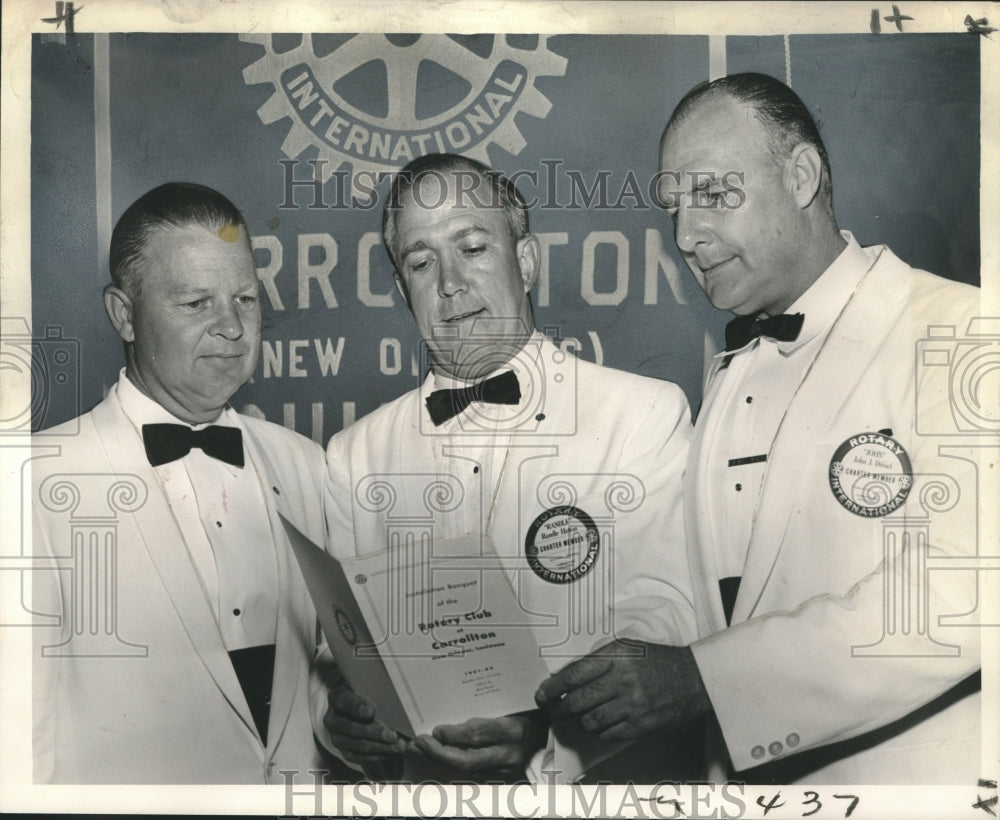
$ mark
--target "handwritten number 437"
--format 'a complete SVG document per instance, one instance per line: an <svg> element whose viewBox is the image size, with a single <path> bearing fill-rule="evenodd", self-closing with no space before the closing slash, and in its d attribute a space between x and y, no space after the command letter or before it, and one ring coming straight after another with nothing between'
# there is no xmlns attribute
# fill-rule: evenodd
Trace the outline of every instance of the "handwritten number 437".
<svg viewBox="0 0 1000 820"><path fill-rule="evenodd" d="M800 803L804 807L809 807L809 811L803 811L802 817L810 816L820 812L822 805L818 793L813 791L804 792L805 799ZM765 817L772 810L786 805L781 799L781 793L777 792L766 803L764 795L758 796L755 801L764 811ZM850 801L843 817L850 817L860 800L859 796L851 795L833 794L834 798Z"/></svg>

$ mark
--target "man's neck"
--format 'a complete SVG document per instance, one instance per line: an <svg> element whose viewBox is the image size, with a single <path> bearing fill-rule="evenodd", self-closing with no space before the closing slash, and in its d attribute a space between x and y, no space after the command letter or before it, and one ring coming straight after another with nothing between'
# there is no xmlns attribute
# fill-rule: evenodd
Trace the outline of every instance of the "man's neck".
<svg viewBox="0 0 1000 820"><path fill-rule="evenodd" d="M440 365L434 360L430 365L436 379L449 381L465 385L477 383L512 366L514 361L521 356L531 339L540 335L536 329L531 334L519 342L513 342L495 347L495 351L498 355L490 355L488 361L492 368L487 372L481 369L469 368L469 372L461 371L461 374L453 372L449 369Z"/></svg>
<svg viewBox="0 0 1000 820"><path fill-rule="evenodd" d="M781 301L765 308L762 312L769 316L783 313L805 293L830 267L848 245L834 224L828 223L823 229L811 233L804 238L802 248L803 252L793 267L788 289L782 296Z"/></svg>
<svg viewBox="0 0 1000 820"><path fill-rule="evenodd" d="M847 242L840 233L834 224L831 230L824 230L816 240L816 264L818 272L813 281L829 268L847 246Z"/></svg>
<svg viewBox="0 0 1000 820"><path fill-rule="evenodd" d="M125 376L138 392L157 404L178 420L190 425L195 426L215 422L225 409L225 405L215 410L200 414L193 413L165 394L163 400L152 392L134 369L126 366Z"/></svg>

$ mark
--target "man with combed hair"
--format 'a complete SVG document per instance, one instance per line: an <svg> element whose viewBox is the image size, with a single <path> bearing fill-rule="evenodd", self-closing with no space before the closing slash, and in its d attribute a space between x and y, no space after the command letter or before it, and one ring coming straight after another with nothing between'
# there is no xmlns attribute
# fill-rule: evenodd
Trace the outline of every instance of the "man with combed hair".
<svg viewBox="0 0 1000 820"><path fill-rule="evenodd" d="M536 637L550 670L616 636L683 644L695 635L683 538L681 479L691 427L686 399L677 386L576 360L535 329L530 293L540 271L539 241L529 231L525 204L509 179L470 159L444 154L417 159L396 176L384 214L384 236L398 288L428 348L430 371L422 385L356 422L329 442L327 508L332 548L347 557L386 549L393 525L414 519L432 525L434 538L478 537L492 541L525 610L537 615ZM522 779L526 771L545 782L576 779L584 774L624 780L684 778L698 755L679 741L659 744L656 754L616 747L587 741L567 726L550 741L547 725L537 711L491 719L456 713L454 722L408 742L384 725L364 693L334 688L325 722L339 751L351 762L411 780ZM568 547L555 556L536 550L531 534L556 511L569 509L566 526L592 526L592 550ZM365 495L364 482L377 479L394 501L391 511ZM426 493L435 481L456 488L452 503L435 506Z"/></svg>
<svg viewBox="0 0 1000 820"><path fill-rule="evenodd" d="M326 534L322 508L323 452L316 444L280 426L237 413L227 402L252 375L259 355L261 317L256 274L246 224L238 209L217 191L187 183L167 183L140 197L121 217L111 237L111 283L104 290L105 311L125 345L125 368L106 396L90 413L33 437L43 456L33 461L34 554L64 568L34 571L35 639L33 695L35 781L58 783L286 783L282 770L296 771L295 781L313 784L311 771L329 768L312 735L309 704L310 664L315 652L315 613L288 544L279 513L321 544Z"/></svg>
<svg viewBox="0 0 1000 820"><path fill-rule="evenodd" d="M650 645L641 661L621 662L599 652L568 667L542 684L536 700L608 741L640 737L698 713L714 713L724 741L715 775L757 782L870 783L973 783L979 772L979 640L976 571L961 572L962 560L976 556L975 452L956 433L949 393L938 383L949 342L934 361L917 355L928 336L975 333L979 290L909 267L884 246L863 248L834 222L829 161L812 117L791 89L765 75L744 73L697 87L680 102L664 131L660 151L662 195L681 254L714 305L738 315L726 328L726 345L709 374L685 476L686 519L700 640L681 648Z"/></svg>

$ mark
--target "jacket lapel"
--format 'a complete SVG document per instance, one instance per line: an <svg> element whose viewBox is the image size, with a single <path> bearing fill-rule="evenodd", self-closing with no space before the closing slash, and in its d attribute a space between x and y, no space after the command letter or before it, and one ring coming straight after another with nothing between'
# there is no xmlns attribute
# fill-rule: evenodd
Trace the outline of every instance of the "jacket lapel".
<svg viewBox="0 0 1000 820"><path fill-rule="evenodd" d="M277 747L290 716L301 672L303 650L301 646L303 640L313 640L315 633L315 618L310 618L307 594L297 565L292 557L291 548L278 512L293 522L296 518L282 501L284 488L278 483L279 474L267 454L267 442L258 442L253 434L257 431L244 426L246 447L259 472L275 549L278 572L278 612L274 668L268 724L268 748L272 754ZM318 495L314 503L321 504L323 499ZM306 647L306 658L313 647Z"/></svg>
<svg viewBox="0 0 1000 820"><path fill-rule="evenodd" d="M832 384L857 385L900 314L907 307L907 292L904 265L883 246L860 283L856 292L832 328L789 406L768 455L768 469L755 515L745 568L731 621L738 624L752 616L776 562L793 511L799 507L797 500L804 486L797 470L773 470L770 465L800 463L804 429L816 435L827 429L850 394L844 393L841 402L831 402Z"/></svg>
<svg viewBox="0 0 1000 820"><path fill-rule="evenodd" d="M228 702L249 730L256 735L253 719L238 679L224 645L214 613L204 593L201 580L184 546L184 539L172 513L158 478L148 463L143 445L131 423L122 410L117 398L116 388L112 388L103 402L94 409L93 417L105 454L114 471L122 473L135 472L147 483L148 497L143 508L132 517L138 532L197 655Z"/></svg>
<svg viewBox="0 0 1000 820"><path fill-rule="evenodd" d="M706 380L702 407L695 424L695 433L692 438L685 477L685 527L689 544L688 557L700 637L726 628L726 623L718 581L719 576L714 549L704 549L699 545L711 543L711 539L701 531L709 525L694 500L707 497L706 493L717 492L716 488L708 486L706 473L703 468L706 445L706 440L702 430L710 423L710 408L716 407L712 395L720 389L719 372L721 364L720 360L713 360L709 376Z"/></svg>

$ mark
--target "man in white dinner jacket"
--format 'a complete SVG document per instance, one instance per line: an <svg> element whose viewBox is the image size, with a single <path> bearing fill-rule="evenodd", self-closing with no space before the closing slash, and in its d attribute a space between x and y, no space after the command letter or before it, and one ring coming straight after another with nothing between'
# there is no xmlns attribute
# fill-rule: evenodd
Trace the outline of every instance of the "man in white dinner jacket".
<svg viewBox="0 0 1000 820"><path fill-rule="evenodd" d="M125 347L126 364L116 383L93 411L34 437L40 448L58 451L32 461L33 554L56 568L34 571L35 651L33 662L34 781L64 783L248 784L314 782L311 771L329 768L313 738L309 713L310 663L316 651L315 613L280 522L279 512L320 544L325 534L322 506L323 451L316 444L282 427L236 413L227 401L253 374L260 347L258 284L245 221L236 207L216 191L188 183L167 183L140 197L122 216L113 232L110 256L112 282L105 290L105 308Z"/></svg>
<svg viewBox="0 0 1000 820"><path fill-rule="evenodd" d="M909 267L884 246L862 247L834 221L829 161L815 122L790 88L765 75L743 73L695 88L676 107L661 140L662 199L673 220L677 247L714 305L738 315L726 328L727 348L714 359L697 423L685 480L686 521L700 639L688 647L652 647L640 662L617 662L597 654L568 667L542 685L537 700L609 741L643 736L693 714L712 713L722 730L714 776L756 782L974 784L980 770L979 646L976 446L988 428L961 419L961 397L949 385L959 359L980 349L979 290Z"/></svg>
<svg viewBox="0 0 1000 820"><path fill-rule="evenodd" d="M539 273L539 242L528 230L527 208L510 180L475 161L443 153L416 159L396 176L383 216L384 242L396 269L396 282L429 352L430 373L420 386L356 422L329 442L327 507L332 549L346 557L383 550L404 523L436 537L485 536L506 563L521 606L552 625L535 631L546 665L553 670L616 636L683 644L695 635L683 535L681 480L691 428L686 398L676 385L597 366L569 355L535 329L529 294ZM551 743L546 722L537 711L488 720L469 714L409 742L383 725L363 694L333 690L326 723L335 745L348 760L413 780L522 779L561 782L589 775L622 780L679 779L693 775L699 762L683 737L658 746L659 754L619 749L610 744L589 744L571 727L557 728ZM538 550L536 536L553 528L552 519L581 534L579 547Z"/></svg>

